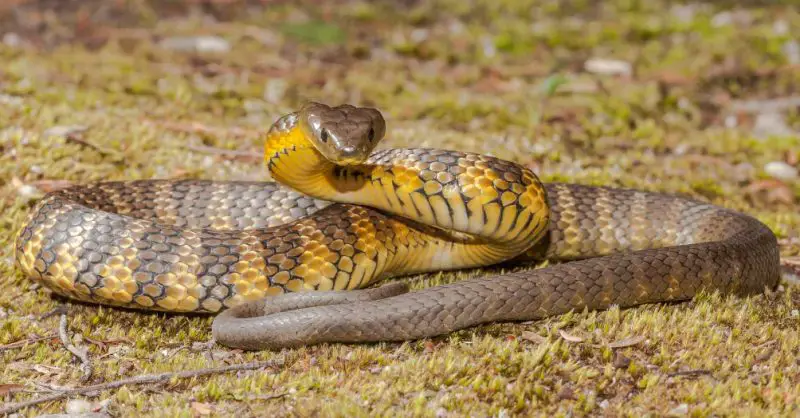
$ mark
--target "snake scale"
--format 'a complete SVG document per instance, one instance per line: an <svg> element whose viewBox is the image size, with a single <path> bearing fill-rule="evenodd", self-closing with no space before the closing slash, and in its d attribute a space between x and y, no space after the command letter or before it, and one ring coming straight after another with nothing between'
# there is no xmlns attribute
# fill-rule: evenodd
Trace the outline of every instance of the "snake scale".
<svg viewBox="0 0 800 418"><path fill-rule="evenodd" d="M63 296L94 303L160 311L221 313L213 320L212 333L220 344L249 349L274 349L326 342L400 341L434 336L488 322L538 319L575 310L629 307L646 303L688 300L702 290L748 295L776 285L780 277L777 238L764 224L745 214L698 201L642 191L566 184L542 184L533 172L519 164L473 153L417 148L373 151L386 132L384 119L376 109L312 103L275 121L265 138L265 160L276 183L148 180L80 185L50 193L35 206L16 240L16 259L23 273ZM521 259L569 261L540 269L467 280L412 292L399 283L363 290L383 278L414 273L474 267Z"/></svg>

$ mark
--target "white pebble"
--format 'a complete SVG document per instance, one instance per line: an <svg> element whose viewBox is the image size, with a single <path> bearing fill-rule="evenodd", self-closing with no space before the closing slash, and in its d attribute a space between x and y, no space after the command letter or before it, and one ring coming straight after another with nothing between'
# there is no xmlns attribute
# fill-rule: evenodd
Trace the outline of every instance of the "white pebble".
<svg viewBox="0 0 800 418"><path fill-rule="evenodd" d="M620 60L605 59L599 58L594 58L586 61L584 67L586 71L597 74L610 75L628 75L632 74L632 65L628 62Z"/></svg>
<svg viewBox="0 0 800 418"><path fill-rule="evenodd" d="M159 44L162 48L181 51L190 52L221 53L228 52L231 48L230 43L224 39L216 36L197 36L195 37L173 37L162 40Z"/></svg>
<svg viewBox="0 0 800 418"><path fill-rule="evenodd" d="M790 181L798 178L798 169L792 166L785 162L781 161L773 161L765 164L764 169L765 172L772 177L781 180Z"/></svg>
<svg viewBox="0 0 800 418"><path fill-rule="evenodd" d="M669 414L674 415L684 415L688 414L689 410L688 405L684 403L683 403L669 411Z"/></svg>

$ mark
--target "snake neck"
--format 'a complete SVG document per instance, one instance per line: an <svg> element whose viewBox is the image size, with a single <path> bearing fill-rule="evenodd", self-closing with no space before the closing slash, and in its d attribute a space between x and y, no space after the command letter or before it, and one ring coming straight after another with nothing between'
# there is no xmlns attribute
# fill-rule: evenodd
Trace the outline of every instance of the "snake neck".
<svg viewBox="0 0 800 418"><path fill-rule="evenodd" d="M300 129L290 129L272 134L267 143L266 156L270 171L276 180L312 197L342 203L364 205L426 225L447 231L456 239L461 232L484 242L498 244L510 253L521 251L531 246L544 232L549 217L544 191L536 176L529 170L511 163L468 153L430 149L393 149L375 152L363 165L338 166L326 159L304 135Z"/></svg>
<svg viewBox="0 0 800 418"><path fill-rule="evenodd" d="M369 165L347 166L339 166L324 157L304 135L298 127L284 132L269 132L265 145L265 160L273 179L302 193L319 199L328 200L344 203L363 203L364 193L369 194L369 180L373 166Z"/></svg>

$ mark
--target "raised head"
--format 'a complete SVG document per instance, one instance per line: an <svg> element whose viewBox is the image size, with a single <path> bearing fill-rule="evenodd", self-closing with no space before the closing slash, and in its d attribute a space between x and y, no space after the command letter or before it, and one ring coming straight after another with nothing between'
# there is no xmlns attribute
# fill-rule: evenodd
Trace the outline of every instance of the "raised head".
<svg viewBox="0 0 800 418"><path fill-rule="evenodd" d="M376 145L383 137L385 133L385 121L380 112L374 108L358 107L346 104L332 107L319 103L312 102L305 105L298 113L300 127L318 151L327 159L338 165L351 165L363 163L368 157Z"/></svg>

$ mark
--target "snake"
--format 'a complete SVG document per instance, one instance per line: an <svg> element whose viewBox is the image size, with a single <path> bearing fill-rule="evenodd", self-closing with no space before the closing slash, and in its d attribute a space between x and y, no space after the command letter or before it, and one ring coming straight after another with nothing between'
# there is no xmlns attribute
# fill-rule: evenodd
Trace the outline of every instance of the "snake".
<svg viewBox="0 0 800 418"><path fill-rule="evenodd" d="M17 236L14 255L22 273L59 295L84 302L144 310L215 314L211 334L219 344L250 350L273 350L325 343L359 343L419 340L487 323L536 320L569 312L690 300L703 291L749 296L776 286L780 279L777 237L764 223L742 212L681 196L621 188L563 183L544 183L525 165L483 154L431 148L377 148L386 133L386 121L376 108L310 102L276 119L264 136L264 161L274 181L147 180L95 182L52 191L35 204ZM375 287L386 279L429 272L472 268L548 260L546 267L486 275L413 291L402 280Z"/></svg>

